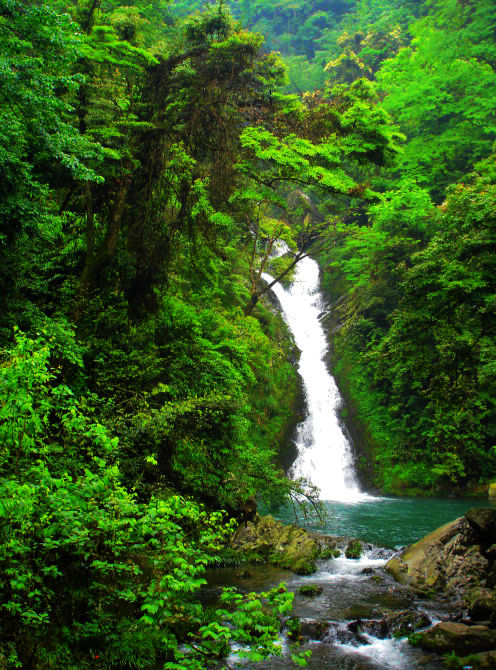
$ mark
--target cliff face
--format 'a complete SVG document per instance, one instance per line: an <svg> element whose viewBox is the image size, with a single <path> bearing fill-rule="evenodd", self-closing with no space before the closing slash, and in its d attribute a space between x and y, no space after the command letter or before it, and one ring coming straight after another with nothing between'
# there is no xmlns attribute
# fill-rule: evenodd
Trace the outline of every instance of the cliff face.
<svg viewBox="0 0 496 670"><path fill-rule="evenodd" d="M343 325L343 315L347 310L347 296L343 295L332 303L330 297L324 291L325 308L321 316L321 320L327 336L328 346L327 367L333 375L343 400L340 417L344 429L350 440L355 460L355 467L362 487L369 491L380 488L380 473L377 468L375 458L378 451L378 445L371 433L369 426L360 415L356 401L349 383L350 376L349 365L343 358L339 347L340 335Z"/></svg>

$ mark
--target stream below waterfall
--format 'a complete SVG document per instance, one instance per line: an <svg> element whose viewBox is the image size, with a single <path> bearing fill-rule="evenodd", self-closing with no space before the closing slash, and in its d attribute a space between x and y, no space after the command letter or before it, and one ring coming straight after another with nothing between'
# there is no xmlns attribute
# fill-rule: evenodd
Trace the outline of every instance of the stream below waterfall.
<svg viewBox="0 0 496 670"><path fill-rule="evenodd" d="M394 621L425 621L424 625L450 617L442 598L424 601L406 587L396 584L384 570L384 565L398 547L415 541L444 523L464 514L472 506L487 506L487 501L451 499L398 499L372 496L362 491L355 476L352 447L339 417L341 398L335 382L326 366L327 340L319 318L325 306L319 291L319 266L309 256L297 264L294 280L288 289L278 283L272 288L279 301L283 316L301 353L298 370L302 378L307 409L305 419L296 429L297 458L289 474L293 477L303 477L319 487L329 517L324 526L312 525L312 519L299 520L300 525L332 535L362 538L368 544L360 559L336 558L317 562L318 572L307 578L268 565L210 570L205 597L214 601L220 586L235 586L244 591L263 591L285 581L289 589L295 593L293 615L299 617L304 631L305 647L313 652L307 667L314 670L434 670L444 667L441 660L409 645L406 637L398 637ZM282 635L283 656L255 665L263 670L295 667L290 660L288 639ZM312 597L300 594L299 589L304 583L322 586L322 593ZM277 516L286 523L294 522L293 510L280 510ZM270 275L265 274L263 279L271 281Z"/></svg>
<svg viewBox="0 0 496 670"><path fill-rule="evenodd" d="M209 573L208 580L208 592L213 602L221 586L235 586L242 591L260 591L269 589L284 581L290 591L295 592L292 616L299 617L305 639L301 649L313 651L307 666L310 670L421 670L437 670L443 667L441 660L410 646L405 638L396 638L390 632L388 622L403 619L407 621L413 614L424 617L426 623L449 617L441 602L416 600L409 589L397 585L383 570L384 564L393 552L370 547L359 560L348 559L343 556L334 559L318 561L318 572L308 577L303 577L269 565L218 569ZM233 654L230 665L235 666L236 661L243 667L264 670L295 668L289 658L290 651L288 639L283 634L281 641L284 655L254 665L240 663ZM299 589L305 584L315 584L322 587L322 593L311 597L300 594Z"/></svg>

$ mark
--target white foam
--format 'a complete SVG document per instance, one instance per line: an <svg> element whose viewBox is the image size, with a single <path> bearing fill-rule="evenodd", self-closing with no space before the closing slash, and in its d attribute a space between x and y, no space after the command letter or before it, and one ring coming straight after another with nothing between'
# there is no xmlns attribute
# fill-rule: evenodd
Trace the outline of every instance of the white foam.
<svg viewBox="0 0 496 670"><path fill-rule="evenodd" d="M408 642L404 639L385 639L381 640L370 635L363 635L366 639L370 640L370 644L364 644L356 646L352 644L344 644L336 645L348 654L355 655L367 658L373 661L376 665L384 670L410 670L411 666L411 659L404 652L408 651Z"/></svg>
<svg viewBox="0 0 496 670"><path fill-rule="evenodd" d="M341 404L341 398L334 379L329 373L324 359L327 353L327 341L319 316L324 306L319 291L319 267L313 259L307 257L297 263L294 282L287 291L281 284L274 285L273 290L281 304L284 318L293 334L297 346L301 352L298 370L303 380L308 416L298 427L296 441L298 455L290 474L294 478L305 477L320 489L322 499L327 500L354 503L372 498L361 491L355 477L351 448L338 419L338 411ZM273 281L269 274L263 274L264 280ZM277 253L284 253L284 247L280 246Z"/></svg>

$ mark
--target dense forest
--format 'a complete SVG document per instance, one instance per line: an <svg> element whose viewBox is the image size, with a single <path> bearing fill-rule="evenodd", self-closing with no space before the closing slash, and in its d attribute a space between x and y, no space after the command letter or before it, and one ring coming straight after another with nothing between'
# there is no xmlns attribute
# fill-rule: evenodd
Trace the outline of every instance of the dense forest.
<svg viewBox="0 0 496 670"><path fill-rule="evenodd" d="M220 668L231 643L241 644L252 663L278 652L279 616L291 608L291 595L280 589L257 595L225 591L221 610L202 607L195 597L206 565L221 561L225 537L261 503L272 506L315 494L306 482L287 479L285 451L298 416L301 392L294 364L298 354L261 275L267 268L278 281L287 281L299 259L310 253L318 259L332 312L333 367L363 439L359 467L369 486L390 492L472 490L496 477L496 163L492 152L496 134L496 7L491 0L291 0L236 0L204 7L193 1L0 0L0 431L2 459L0 561L0 669ZM276 259L271 253L282 240L289 251ZM294 663L306 662L295 649Z"/></svg>

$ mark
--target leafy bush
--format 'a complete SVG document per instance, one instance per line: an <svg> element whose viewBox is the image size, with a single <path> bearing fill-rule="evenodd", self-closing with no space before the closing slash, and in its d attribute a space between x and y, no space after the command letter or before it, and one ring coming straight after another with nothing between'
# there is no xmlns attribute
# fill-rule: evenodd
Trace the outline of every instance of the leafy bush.
<svg viewBox="0 0 496 670"><path fill-rule="evenodd" d="M278 616L290 609L292 596L282 588L266 594L241 596L229 591L222 597L227 605L236 605L236 611L218 610L210 621L193 595L204 582L205 567L216 558L221 542L232 527L222 512L208 512L200 505L177 496L141 503L122 484L117 461L119 446L117 440L85 413L85 407L60 380L57 369L51 366L52 344L43 337L32 340L17 331L15 347L4 352L0 375L1 389L0 422L2 473L0 484L0 513L2 520L0 539L0 628L1 632L0 655L8 667L61 668L61 658L65 667L84 668L93 659L102 668L149 668L159 659L167 660L166 667L203 668L227 651L232 640L253 646L253 661L279 651L275 641L278 630Z"/></svg>

